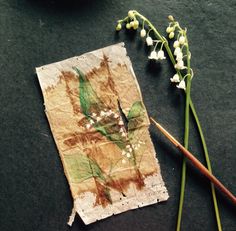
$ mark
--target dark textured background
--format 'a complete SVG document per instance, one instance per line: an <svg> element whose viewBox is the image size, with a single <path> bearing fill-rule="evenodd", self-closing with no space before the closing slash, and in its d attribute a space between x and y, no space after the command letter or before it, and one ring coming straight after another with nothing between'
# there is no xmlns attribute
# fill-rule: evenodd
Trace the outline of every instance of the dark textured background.
<svg viewBox="0 0 236 231"><path fill-rule="evenodd" d="M43 100L35 72L35 67L64 59L118 42L125 41L127 49L135 70L149 114L155 117L179 139L183 140L184 99L179 90L170 85L169 78L174 74L167 61L154 65L147 61L147 51L137 35L122 31L118 36L114 31L116 20L126 15L130 7L139 10L164 32L167 23L166 16L173 13L183 26L187 26L192 56L192 64L195 74L192 89L192 98L195 103L206 136L215 175L236 194L236 89L236 64L235 60L236 48L236 5L234 0L171 0L126 1L114 0L61 1L31 0L0 0L0 130L0 177L0 231L23 231L110 230L150 230L167 231L175 229L179 190L181 162L180 154L155 129L151 128L152 137L158 154L163 176L171 198L167 202L124 213L87 226L77 217L73 227L69 228L66 223L72 207L72 202L69 189L55 145L44 113ZM182 230L210 231L216 228L208 182L190 167L188 173L186 197L184 208ZM223 197L219 195L219 205L224 231L236 231L236 210ZM193 152L203 161L202 152L195 126L191 126L190 146Z"/></svg>

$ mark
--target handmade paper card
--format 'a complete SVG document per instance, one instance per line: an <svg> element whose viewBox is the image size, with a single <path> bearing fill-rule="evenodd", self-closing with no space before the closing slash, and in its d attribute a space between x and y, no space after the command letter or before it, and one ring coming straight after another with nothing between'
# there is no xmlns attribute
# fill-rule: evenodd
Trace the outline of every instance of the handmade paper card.
<svg viewBox="0 0 236 231"><path fill-rule="evenodd" d="M129 210L163 201L168 199L168 194L163 182L153 145L148 131L149 119L144 105L139 87L130 60L127 55L123 42L79 56L55 63L36 68L45 103L46 113L61 159L74 201L74 214L77 212L86 224ZM73 223L73 215L69 223Z"/></svg>

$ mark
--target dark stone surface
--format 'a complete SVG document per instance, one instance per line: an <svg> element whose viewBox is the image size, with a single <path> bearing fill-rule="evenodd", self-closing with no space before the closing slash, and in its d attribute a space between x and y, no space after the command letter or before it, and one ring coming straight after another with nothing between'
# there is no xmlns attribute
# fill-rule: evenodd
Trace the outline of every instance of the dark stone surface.
<svg viewBox="0 0 236 231"><path fill-rule="evenodd" d="M236 48L236 18L235 11L236 5L234 0L181 0L114 1L104 0L65 1L37 0L1 0L0 5L0 112L0 151L1 155L0 168L1 183L0 190L0 231L21 231L110 230L153 230L166 231L175 229L179 191L181 160L179 153L152 127L151 132L161 166L163 176L171 197L167 202L124 213L87 226L78 218L71 229L65 224L71 211L72 203L68 185L62 167L44 112L43 101L35 73L35 67L77 55L118 42L125 41L129 56L130 56L143 94L144 100L150 115L156 118L174 134L179 140L183 140L184 100L180 91L171 85L169 79L174 74L167 61L155 65L148 63L146 50L139 37L122 31L118 36L114 31L116 20L124 16L130 8L139 10L164 32L167 23L166 16L172 14L178 18L181 24L188 27L188 31L192 55L192 64L195 74L192 89L192 98L195 103L207 140L214 173L232 192L236 193L236 176L235 172L236 160L236 80L235 76L236 70L235 60ZM188 168L187 187L182 226L182 230L210 231L216 228L209 187L209 183L192 168ZM236 231L236 209L219 194L219 206L224 230ZM204 161L198 135L195 130L195 126L191 126L190 144L192 152L199 153L197 157Z"/></svg>

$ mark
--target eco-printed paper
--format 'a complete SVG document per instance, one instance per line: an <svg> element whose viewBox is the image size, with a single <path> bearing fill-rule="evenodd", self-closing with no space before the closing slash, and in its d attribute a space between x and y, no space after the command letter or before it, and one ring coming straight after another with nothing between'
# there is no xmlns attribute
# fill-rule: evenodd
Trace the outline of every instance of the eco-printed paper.
<svg viewBox="0 0 236 231"><path fill-rule="evenodd" d="M45 103L45 110L53 136L57 146L74 201L74 207L68 224L72 224L75 214L79 214L86 225L99 220L129 210L167 200L168 194L161 175L156 155L148 130L150 122L144 105L139 87L129 58L123 43L119 43L76 57L71 58L55 63L36 68Z"/></svg>

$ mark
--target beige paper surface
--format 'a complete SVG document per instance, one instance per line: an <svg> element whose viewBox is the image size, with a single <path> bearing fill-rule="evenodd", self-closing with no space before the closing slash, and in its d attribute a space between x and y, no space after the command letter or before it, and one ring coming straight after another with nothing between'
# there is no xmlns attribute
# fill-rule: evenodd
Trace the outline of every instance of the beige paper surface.
<svg viewBox="0 0 236 231"><path fill-rule="evenodd" d="M46 113L61 159L74 201L74 208L69 222L71 225L76 211L86 224L129 210L163 201L168 199L168 194L162 179L154 148L148 131L149 121L147 114L130 60L127 56L124 44L120 43L79 56L55 63L36 68L45 103Z"/></svg>

